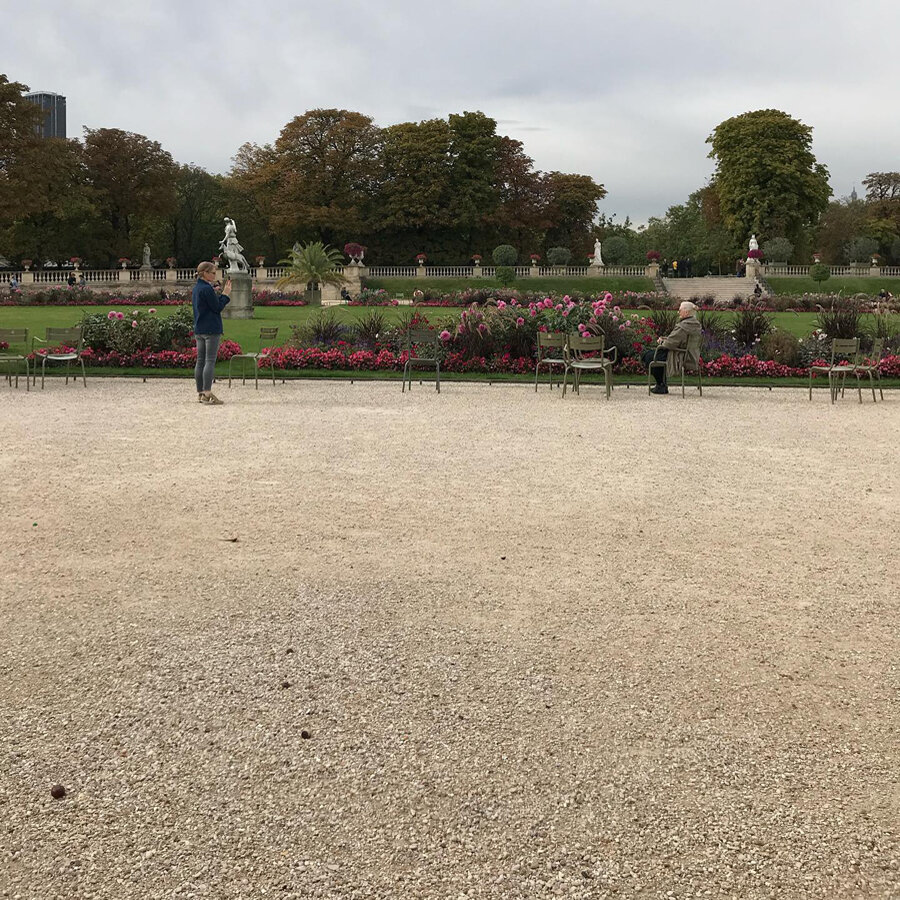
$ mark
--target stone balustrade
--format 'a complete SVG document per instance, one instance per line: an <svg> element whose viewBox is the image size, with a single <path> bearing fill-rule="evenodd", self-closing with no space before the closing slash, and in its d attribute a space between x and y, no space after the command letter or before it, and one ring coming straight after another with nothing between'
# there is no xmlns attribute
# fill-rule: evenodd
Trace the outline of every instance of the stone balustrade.
<svg viewBox="0 0 900 900"><path fill-rule="evenodd" d="M0 285L8 284L14 274L22 288L46 288L64 285L73 271L78 279L83 275L87 286L97 288L123 287L132 290L184 287L194 283L196 276L194 268L125 268L101 270L102 269L49 269L9 270L0 272ZM496 266L365 266L349 265L336 269L347 278L351 290L364 277L383 278L438 279L443 278L472 279L496 277ZM541 277L594 278L605 276L655 278L660 269L655 263L645 266L610 266L600 267L578 266L543 267L536 265L514 267L517 278ZM900 266L847 266L829 266L833 277L900 277ZM762 264L759 271L763 277L790 278L808 277L811 266ZM277 266L259 266L249 269L254 285L260 287L273 287L286 273L286 268Z"/></svg>

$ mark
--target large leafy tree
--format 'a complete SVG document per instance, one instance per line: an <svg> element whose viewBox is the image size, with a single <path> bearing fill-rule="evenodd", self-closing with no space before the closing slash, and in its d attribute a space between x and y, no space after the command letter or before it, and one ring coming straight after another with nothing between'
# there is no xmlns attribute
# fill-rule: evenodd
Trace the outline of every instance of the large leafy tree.
<svg viewBox="0 0 900 900"><path fill-rule="evenodd" d="M135 256L139 253L138 236L131 231L139 220L145 223L149 219L170 217L177 207L176 186L177 167L172 157L159 143L141 135L116 129L85 129L84 153L87 180L99 213L108 229L106 253L110 257L125 255Z"/></svg>
<svg viewBox="0 0 900 900"><path fill-rule="evenodd" d="M544 178L547 202L547 217L550 223L546 233L546 240L548 244L568 247L576 252L576 258L583 259L592 247L591 228L598 211L598 202L605 197L607 192L604 186L595 182L590 176L564 173L553 171Z"/></svg>
<svg viewBox="0 0 900 900"><path fill-rule="evenodd" d="M500 202L495 214L494 221L498 230L497 239L501 241L506 240L524 252L542 250L545 229L551 224L547 211L548 197L543 174L533 169L533 160L525 154L522 142L506 137L501 137L498 150L496 178Z"/></svg>
<svg viewBox="0 0 900 900"><path fill-rule="evenodd" d="M494 215L500 199L496 178L500 141L496 133L496 121L481 112L464 112L448 116L451 138L449 147L451 196L449 206L450 219L460 238L465 255L473 251L475 243Z"/></svg>
<svg viewBox="0 0 900 900"><path fill-rule="evenodd" d="M724 223L738 241L743 242L751 232L763 237L782 235L795 238L824 211L832 192L828 184L828 171L812 154L812 129L780 110L766 109L742 114L720 123L706 140L711 146L710 157L716 160L715 180Z"/></svg>
<svg viewBox="0 0 900 900"><path fill-rule="evenodd" d="M179 167L175 185L177 207L168 220L169 240L174 256L184 265L195 266L200 260L209 258L214 254L223 229L223 190L221 178L212 175L196 165L184 165Z"/></svg>
<svg viewBox="0 0 900 900"><path fill-rule="evenodd" d="M296 229L303 227L316 229L326 243L332 243L338 238L358 231L364 223L378 184L381 135L371 118L360 113L335 109L315 109L295 118L284 127L275 146L283 187L276 199L275 222Z"/></svg>

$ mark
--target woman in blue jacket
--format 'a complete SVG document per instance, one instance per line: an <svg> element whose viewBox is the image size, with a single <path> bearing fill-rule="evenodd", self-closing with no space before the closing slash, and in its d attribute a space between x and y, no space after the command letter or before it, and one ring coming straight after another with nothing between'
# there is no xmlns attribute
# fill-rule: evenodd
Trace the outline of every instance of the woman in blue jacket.
<svg viewBox="0 0 900 900"><path fill-rule="evenodd" d="M226 281L221 295L217 294L213 286L218 271L215 264L207 261L199 264L197 268L198 279L193 289L192 298L194 321L194 333L197 349L197 356L195 368L195 378L199 402L217 405L223 403L211 391L218 349L223 335L223 328L221 312L230 301L231 279Z"/></svg>

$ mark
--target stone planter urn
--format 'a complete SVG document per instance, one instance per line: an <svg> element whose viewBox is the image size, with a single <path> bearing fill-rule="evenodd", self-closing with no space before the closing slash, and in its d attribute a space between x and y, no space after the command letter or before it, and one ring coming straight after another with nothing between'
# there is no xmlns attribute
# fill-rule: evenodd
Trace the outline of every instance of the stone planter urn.
<svg viewBox="0 0 900 900"><path fill-rule="evenodd" d="M29 259L25 259L21 260L24 271L29 271L31 267L33 261Z"/></svg>

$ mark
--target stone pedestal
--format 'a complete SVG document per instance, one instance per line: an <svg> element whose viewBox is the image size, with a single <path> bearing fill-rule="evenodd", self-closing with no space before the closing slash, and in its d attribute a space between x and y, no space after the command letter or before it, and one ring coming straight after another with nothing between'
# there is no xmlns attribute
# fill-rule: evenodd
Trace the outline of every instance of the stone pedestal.
<svg viewBox="0 0 900 900"><path fill-rule="evenodd" d="M869 277L880 277L881 273L881 270L879 266L875 265L870 267L868 273Z"/></svg>
<svg viewBox="0 0 900 900"><path fill-rule="evenodd" d="M142 265L139 270L139 277L140 281L145 282L152 282L153 278L153 270L151 266Z"/></svg>
<svg viewBox="0 0 900 900"><path fill-rule="evenodd" d="M339 305L343 302L341 298L340 293L342 286L335 284L326 283L321 285L321 303L322 307ZM343 286L348 288L352 295L353 291L348 284Z"/></svg>
<svg viewBox="0 0 900 900"><path fill-rule="evenodd" d="M166 271L165 281L174 283L177 279L177 270L173 268L168 268Z"/></svg>
<svg viewBox="0 0 900 900"><path fill-rule="evenodd" d="M596 265L592 262L588 267L586 274L588 276L598 277L603 275L605 266L600 265Z"/></svg>
<svg viewBox="0 0 900 900"><path fill-rule="evenodd" d="M645 277L655 280L658 276L660 267L658 262L650 262L645 268Z"/></svg>
<svg viewBox="0 0 900 900"><path fill-rule="evenodd" d="M131 279L131 273L129 269L125 268L121 268L118 273L118 279L119 283L130 283Z"/></svg>
<svg viewBox="0 0 900 900"><path fill-rule="evenodd" d="M34 272L27 269L22 272L20 283L24 285L27 284L34 284Z"/></svg>
<svg viewBox="0 0 900 900"><path fill-rule="evenodd" d="M426 267L421 264L417 266L416 273L416 278L425 278L427 273L426 272Z"/></svg>
<svg viewBox="0 0 900 900"><path fill-rule="evenodd" d="M225 273L225 279L230 278L232 282L231 301L225 308L222 313L223 318L230 319L251 319L254 314L252 302L252 280L250 274L243 272Z"/></svg>
<svg viewBox="0 0 900 900"><path fill-rule="evenodd" d="M746 264L746 270L745 275L746 279L752 280L754 281L760 277L762 268L760 261L756 259L749 259L748 257Z"/></svg>
<svg viewBox="0 0 900 900"><path fill-rule="evenodd" d="M474 265L473 270L473 277L483 277L483 273L481 263L479 262Z"/></svg>

